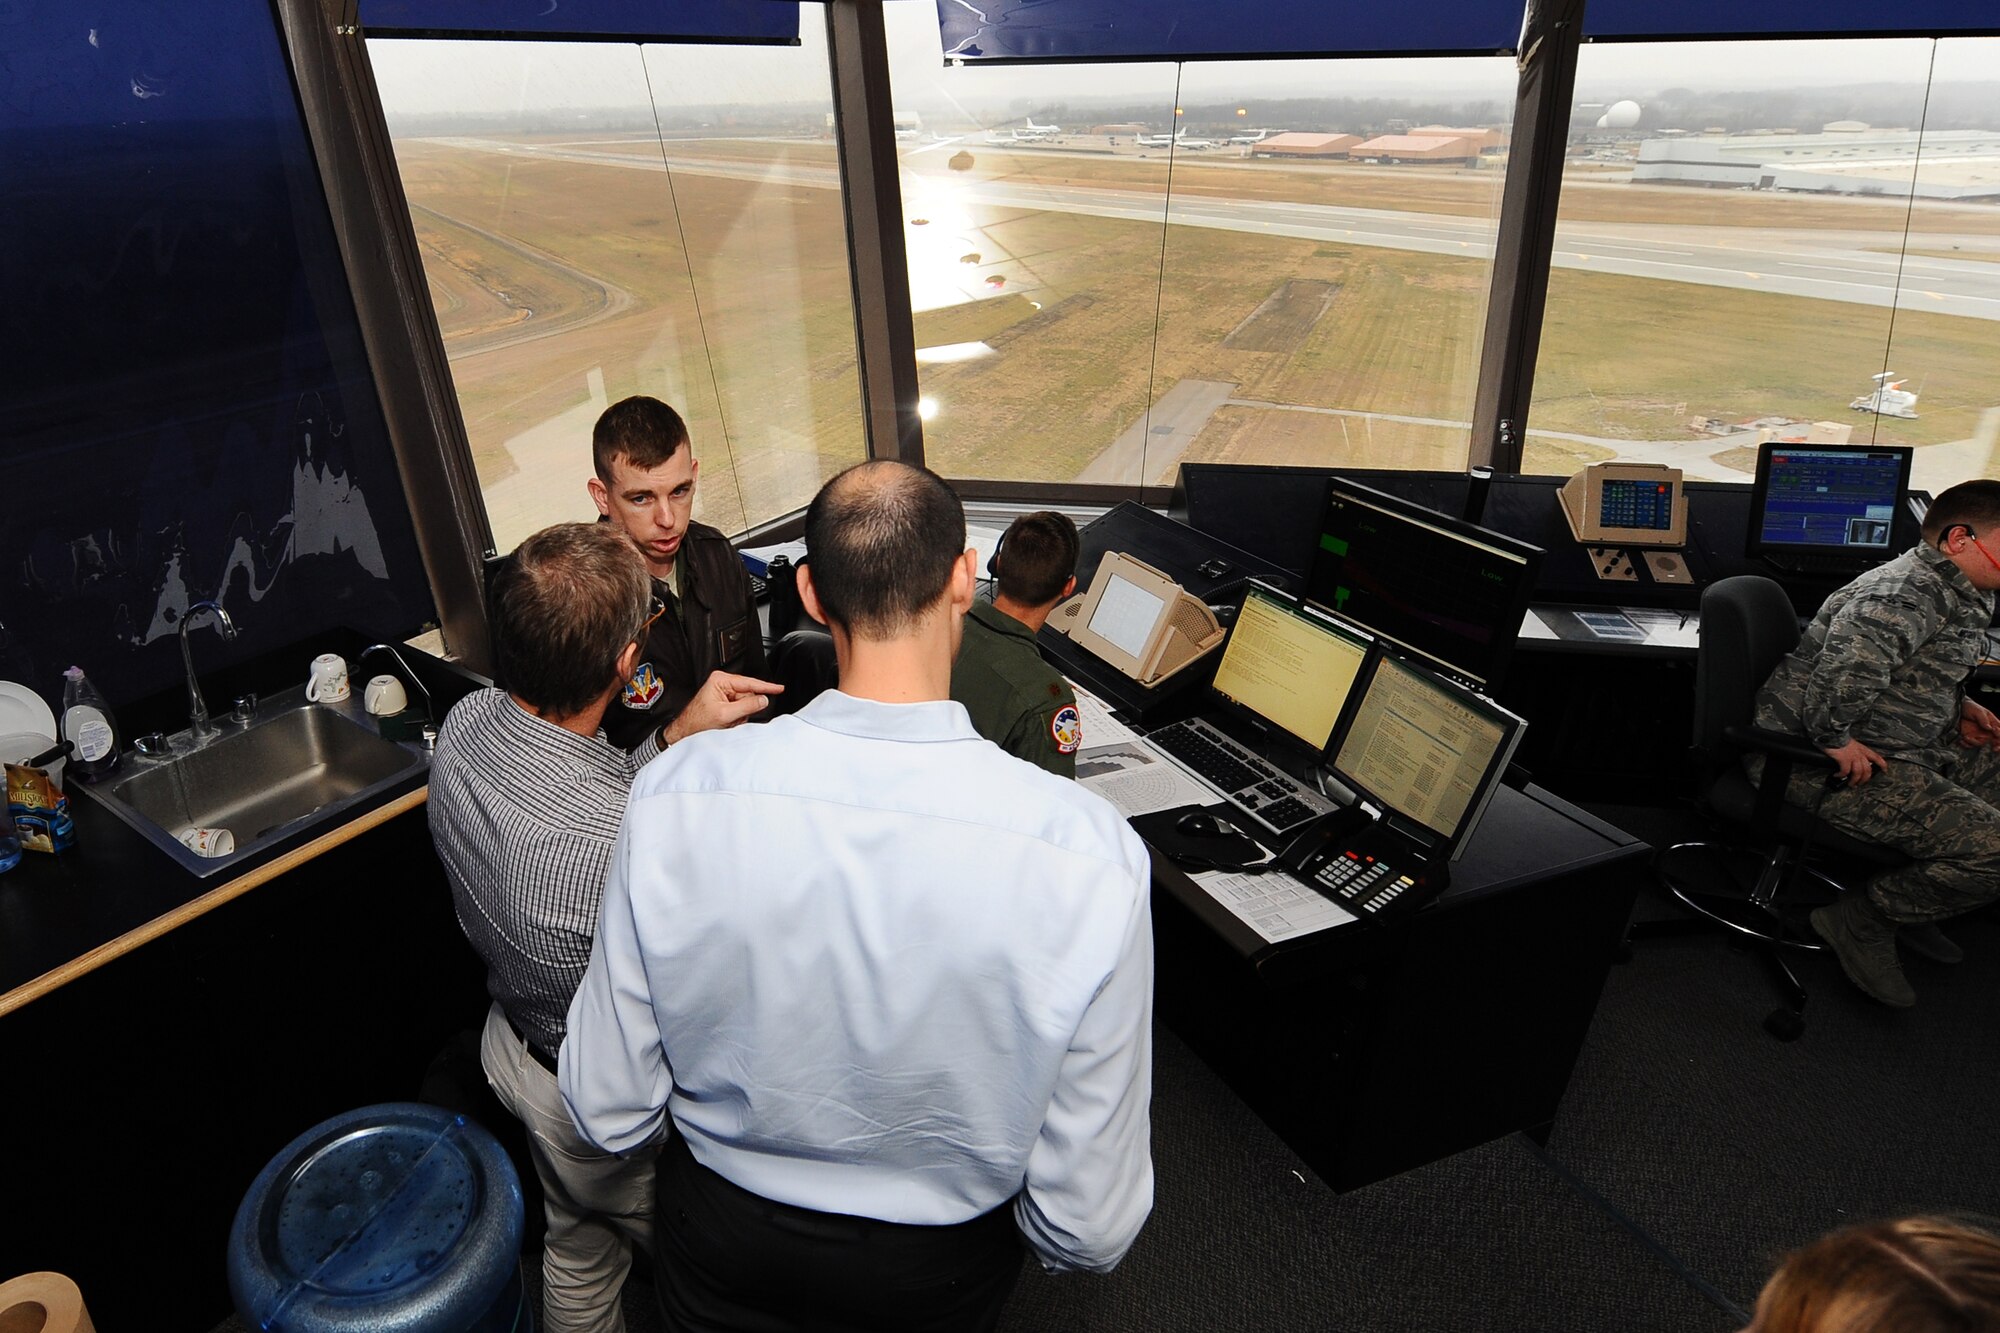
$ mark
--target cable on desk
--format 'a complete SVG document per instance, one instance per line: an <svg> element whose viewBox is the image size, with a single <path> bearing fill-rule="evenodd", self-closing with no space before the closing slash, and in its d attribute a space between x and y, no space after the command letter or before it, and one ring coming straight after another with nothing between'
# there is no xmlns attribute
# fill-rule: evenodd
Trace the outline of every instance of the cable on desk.
<svg viewBox="0 0 2000 1333"><path fill-rule="evenodd" d="M1517 1131L1514 1136L1533 1155L1574 1191L1658 1257L1692 1288L1738 1323L1748 1323L1750 1314L1682 1262L1676 1255L1591 1186L1550 1155L1545 1148L1525 1133Z"/></svg>

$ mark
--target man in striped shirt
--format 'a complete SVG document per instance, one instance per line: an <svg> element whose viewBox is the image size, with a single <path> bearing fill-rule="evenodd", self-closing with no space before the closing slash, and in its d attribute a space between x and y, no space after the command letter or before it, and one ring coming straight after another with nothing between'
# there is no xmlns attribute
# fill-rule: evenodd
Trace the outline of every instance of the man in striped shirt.
<svg viewBox="0 0 2000 1333"><path fill-rule="evenodd" d="M525 1125L546 1205L544 1325L551 1330L623 1331L619 1299L633 1243L649 1244L653 1173L651 1149L616 1157L580 1138L555 1086L556 1057L564 1040L567 1011L588 962L613 845L636 771L673 741L695 732L733 725L762 710L778 685L715 671L678 716L629 754L607 742L601 730L603 713L633 668L654 609L647 573L632 545L610 525L562 524L524 540L494 582L492 632L508 688L476 691L454 707L440 731L431 773L429 808L434 841L450 881L460 924L487 966L491 1005L482 1042L482 1064L496 1095Z"/></svg>

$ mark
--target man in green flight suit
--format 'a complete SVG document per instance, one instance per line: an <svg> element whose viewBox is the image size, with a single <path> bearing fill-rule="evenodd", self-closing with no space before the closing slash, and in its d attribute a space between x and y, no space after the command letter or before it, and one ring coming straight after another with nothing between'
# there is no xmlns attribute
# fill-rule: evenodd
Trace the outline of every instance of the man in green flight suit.
<svg viewBox="0 0 2000 1333"><path fill-rule="evenodd" d="M1081 728L1074 693L1059 673L1041 657L1034 639L1055 605L1074 591L1079 539L1074 523L1060 512L1042 511L1021 516L1009 526L988 566L993 578L992 601L977 601L965 618L961 647L953 668L950 697L965 706L978 733L1012 754L1060 776L1074 778Z"/></svg>

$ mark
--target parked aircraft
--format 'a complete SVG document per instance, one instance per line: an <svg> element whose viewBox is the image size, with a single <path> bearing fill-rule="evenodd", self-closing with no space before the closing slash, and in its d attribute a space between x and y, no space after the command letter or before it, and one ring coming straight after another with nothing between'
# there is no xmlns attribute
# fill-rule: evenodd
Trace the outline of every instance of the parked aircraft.
<svg viewBox="0 0 2000 1333"><path fill-rule="evenodd" d="M1250 145L1258 143L1273 133L1271 129L1261 128L1255 131L1230 137L1228 142L1233 145Z"/></svg>
<svg viewBox="0 0 2000 1333"><path fill-rule="evenodd" d="M1187 138L1187 129L1183 127L1172 135L1141 135L1135 137L1134 142L1138 146L1151 148L1170 147L1192 151L1212 148L1218 145L1217 140Z"/></svg>
<svg viewBox="0 0 2000 1333"><path fill-rule="evenodd" d="M986 136L986 141L991 144L1028 143L1045 143L1061 135L1061 126L1053 124L1045 125L1036 123L1031 116L1026 119L1026 128L991 130Z"/></svg>

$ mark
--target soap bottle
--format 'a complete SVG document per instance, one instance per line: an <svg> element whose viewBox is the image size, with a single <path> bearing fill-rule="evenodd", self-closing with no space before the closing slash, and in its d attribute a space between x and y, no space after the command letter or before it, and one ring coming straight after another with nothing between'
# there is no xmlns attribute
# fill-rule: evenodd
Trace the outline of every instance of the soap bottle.
<svg viewBox="0 0 2000 1333"><path fill-rule="evenodd" d="M62 722L62 736L74 746L67 771L93 783L114 771L121 760L115 724L108 705L80 667L72 666L66 670Z"/></svg>

